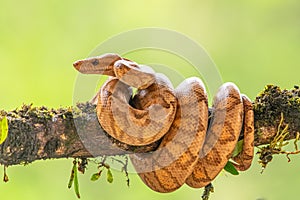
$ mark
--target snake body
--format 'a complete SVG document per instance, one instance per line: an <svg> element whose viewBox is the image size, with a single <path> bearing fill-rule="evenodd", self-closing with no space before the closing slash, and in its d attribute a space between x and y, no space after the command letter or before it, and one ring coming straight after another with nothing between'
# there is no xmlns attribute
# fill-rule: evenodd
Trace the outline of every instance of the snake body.
<svg viewBox="0 0 300 200"><path fill-rule="evenodd" d="M241 171L248 169L251 164L253 156L254 122L252 103L245 95L241 95L238 88L232 83L225 83L219 89L213 101L210 123L208 123L208 108L207 97L204 85L199 78L193 77L185 79L175 90L170 82L164 75L156 73L149 67L141 65L115 54L106 54L101 56L77 61L73 65L79 72L87 74L103 74L111 76L103 86L98 94L97 113L99 122L104 130L115 139L130 145L140 146L149 144L161 139L160 145L156 151L145 154L134 154L130 155L131 160L142 181L151 189L158 192L171 192L181 187L184 183L195 188L200 188L211 183L231 158L236 168ZM236 156L232 158L232 154L241 134L243 138L243 147L241 152ZM132 94L132 87L137 88L136 95Z"/></svg>

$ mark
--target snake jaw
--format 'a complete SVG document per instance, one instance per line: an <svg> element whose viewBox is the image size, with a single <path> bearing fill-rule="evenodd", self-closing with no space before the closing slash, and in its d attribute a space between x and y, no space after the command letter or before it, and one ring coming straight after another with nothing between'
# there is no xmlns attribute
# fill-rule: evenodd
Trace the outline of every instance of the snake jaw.
<svg viewBox="0 0 300 200"><path fill-rule="evenodd" d="M113 71L114 63L117 61L122 59L119 55L110 53L95 57L93 57L76 61L73 65L76 70L84 74L100 74L104 75L115 76L114 69Z"/></svg>

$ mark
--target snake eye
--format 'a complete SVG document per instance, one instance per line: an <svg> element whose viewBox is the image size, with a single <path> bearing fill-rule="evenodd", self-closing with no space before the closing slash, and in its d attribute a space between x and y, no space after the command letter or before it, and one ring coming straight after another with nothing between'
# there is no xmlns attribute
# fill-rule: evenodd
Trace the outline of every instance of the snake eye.
<svg viewBox="0 0 300 200"><path fill-rule="evenodd" d="M93 66L97 66L99 63L98 59L94 59L92 62Z"/></svg>

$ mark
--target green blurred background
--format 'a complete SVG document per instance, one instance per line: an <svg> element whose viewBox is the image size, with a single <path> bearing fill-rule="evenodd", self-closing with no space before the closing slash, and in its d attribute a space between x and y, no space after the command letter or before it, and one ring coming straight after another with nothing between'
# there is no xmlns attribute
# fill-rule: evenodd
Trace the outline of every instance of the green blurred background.
<svg viewBox="0 0 300 200"><path fill-rule="evenodd" d="M25 103L32 103L51 107L68 106L72 105L74 85L77 74L71 64L76 60L86 57L97 45L113 35L128 30L145 27L158 27L171 29L182 33L194 39L206 49L218 67L224 81L236 82L242 92L247 94L253 100L266 84L273 83L285 88L290 88L299 83L300 45L300 2L296 0L236 1L201 1L197 0L175 1L170 0L160 1L156 0L150 1L112 1L91 0L86 1L70 0L60 1L56 0L46 1L29 0L25 1L8 1L0 0L0 64L1 86L0 109L11 110ZM299 156L292 156L292 162L288 163L284 155L275 158L262 175L256 159L250 170L235 177L222 172L214 182L216 192L212 195L211 200L266 199L298 199L299 194L300 164ZM67 184L72 163L70 160L59 160L39 161L27 166L15 166L8 169L10 180L7 184L0 182L0 199L16 200L20 199L43 200L61 199L76 200L74 192L67 189ZM113 184L109 184L103 179L95 183L89 181L90 174L95 172L95 168L91 166L85 175L80 175L80 188L83 200L104 199L175 199L200 199L203 190L190 189L186 186L170 194L161 194L153 192L144 185L136 175L131 174L131 188L126 187L124 175L114 170L115 180Z"/></svg>

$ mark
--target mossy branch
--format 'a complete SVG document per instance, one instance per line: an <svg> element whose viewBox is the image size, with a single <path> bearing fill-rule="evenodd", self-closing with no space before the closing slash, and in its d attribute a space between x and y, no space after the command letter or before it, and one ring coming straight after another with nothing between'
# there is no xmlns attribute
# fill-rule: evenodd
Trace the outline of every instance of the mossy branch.
<svg viewBox="0 0 300 200"><path fill-rule="evenodd" d="M0 111L0 116L7 116L9 124L9 131L8 136L4 143L0 145L0 164L8 166L13 165L30 163L36 160L75 157L85 158L89 157L109 155L121 155L132 152L147 152L155 150L160 142L153 143L147 146L137 147L131 146L120 142L108 136L100 126L96 117L95 106L89 103L82 103L72 108L48 109L45 107L34 107L31 105L24 105L19 109L8 112ZM270 144L273 140L277 133L279 124L283 115L284 119L281 125L288 126L288 133L283 140L289 140L297 137L300 131L300 89L296 86L291 90L281 90L276 86L266 86L265 90L253 101L255 116L255 146L259 146L265 144Z"/></svg>

